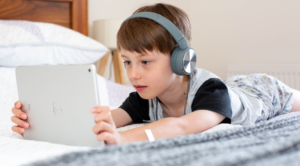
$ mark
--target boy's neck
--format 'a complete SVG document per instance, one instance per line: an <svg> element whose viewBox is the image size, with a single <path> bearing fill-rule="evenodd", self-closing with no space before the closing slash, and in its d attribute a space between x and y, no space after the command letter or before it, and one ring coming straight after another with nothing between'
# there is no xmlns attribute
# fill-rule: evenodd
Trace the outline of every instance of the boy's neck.
<svg viewBox="0 0 300 166"><path fill-rule="evenodd" d="M178 115L182 116L184 113L184 107L186 100L188 82L190 78L188 77L190 76L180 76L177 80L173 82L171 86L162 94L156 97L160 98L159 99L164 112L168 115Z"/></svg>

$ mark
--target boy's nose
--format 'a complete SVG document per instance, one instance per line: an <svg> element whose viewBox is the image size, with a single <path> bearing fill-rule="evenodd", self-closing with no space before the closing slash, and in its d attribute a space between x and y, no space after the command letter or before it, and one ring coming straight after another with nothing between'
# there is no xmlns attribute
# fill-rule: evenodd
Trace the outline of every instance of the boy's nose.
<svg viewBox="0 0 300 166"><path fill-rule="evenodd" d="M140 71L138 67L139 66L133 66L129 74L132 79L140 79L141 77Z"/></svg>

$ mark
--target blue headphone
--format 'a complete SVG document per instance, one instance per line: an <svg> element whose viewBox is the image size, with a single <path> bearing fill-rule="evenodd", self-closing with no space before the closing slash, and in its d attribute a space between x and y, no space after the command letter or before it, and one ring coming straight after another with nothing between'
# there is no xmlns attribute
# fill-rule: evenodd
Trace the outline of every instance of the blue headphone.
<svg viewBox="0 0 300 166"><path fill-rule="evenodd" d="M171 67L174 73L178 75L190 75L193 71L195 69L196 63L197 57L196 59L196 54L193 48L189 47L186 40L179 29L170 21L166 18L159 14L151 12L142 12L134 14L125 20L122 24L128 20L130 19L137 18L146 18L154 21L162 26L170 33L177 43L178 47L175 48L172 53L171 60Z"/></svg>

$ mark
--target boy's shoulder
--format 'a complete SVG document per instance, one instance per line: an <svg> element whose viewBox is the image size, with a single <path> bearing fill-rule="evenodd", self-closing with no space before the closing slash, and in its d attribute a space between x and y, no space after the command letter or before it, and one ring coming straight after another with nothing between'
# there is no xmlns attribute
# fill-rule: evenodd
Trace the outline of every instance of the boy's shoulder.
<svg viewBox="0 0 300 166"><path fill-rule="evenodd" d="M226 88L226 86L224 82L218 76L213 73L206 70L200 68L196 68L193 72L190 77L191 84L190 91L191 94L198 94L203 92L203 89L207 90L220 89Z"/></svg>
<svg viewBox="0 0 300 166"><path fill-rule="evenodd" d="M205 81L210 79L213 78L217 78L221 80L220 77L219 77L215 74L211 72L204 69L198 68L196 68L191 75L192 80L202 81L205 82Z"/></svg>

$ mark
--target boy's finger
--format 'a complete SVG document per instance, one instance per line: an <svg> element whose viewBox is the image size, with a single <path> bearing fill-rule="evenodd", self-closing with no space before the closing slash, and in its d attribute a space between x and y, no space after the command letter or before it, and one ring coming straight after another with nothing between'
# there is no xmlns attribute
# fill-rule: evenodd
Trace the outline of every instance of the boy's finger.
<svg viewBox="0 0 300 166"><path fill-rule="evenodd" d="M90 111L93 113L99 113L105 111L110 110L111 109L107 106L95 106L97 107L93 107Z"/></svg>
<svg viewBox="0 0 300 166"><path fill-rule="evenodd" d="M15 102L14 106L19 109L22 107L22 103L18 101L16 102Z"/></svg>
<svg viewBox="0 0 300 166"><path fill-rule="evenodd" d="M12 108L12 113L21 119L22 119L26 120L27 118L27 114L23 112L19 109L18 109L15 107Z"/></svg>
<svg viewBox="0 0 300 166"><path fill-rule="evenodd" d="M95 123L97 123L101 121L104 121L112 125L114 125L114 122L111 115L111 111L109 109L108 111L104 111L96 115L95 115L94 119Z"/></svg>
<svg viewBox="0 0 300 166"><path fill-rule="evenodd" d="M102 121L98 123L93 127L93 132L97 135L101 132L105 132L103 131L107 132L112 133L114 132L112 125L109 124L109 123Z"/></svg>
<svg viewBox="0 0 300 166"><path fill-rule="evenodd" d="M18 126L12 126L12 131L16 132L23 135L23 134L25 130L25 129Z"/></svg>
<svg viewBox="0 0 300 166"><path fill-rule="evenodd" d="M108 144L112 144L116 143L116 139L114 135L110 133L106 132L102 132L101 134L97 135L97 140L100 141L105 141L107 145Z"/></svg>
<svg viewBox="0 0 300 166"><path fill-rule="evenodd" d="M21 127L26 128L30 127L29 126L29 123L26 122L21 120L17 117L16 116L12 116L11 118L12 122L13 122Z"/></svg>

